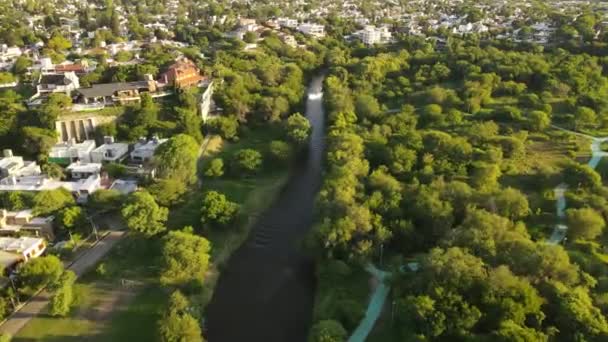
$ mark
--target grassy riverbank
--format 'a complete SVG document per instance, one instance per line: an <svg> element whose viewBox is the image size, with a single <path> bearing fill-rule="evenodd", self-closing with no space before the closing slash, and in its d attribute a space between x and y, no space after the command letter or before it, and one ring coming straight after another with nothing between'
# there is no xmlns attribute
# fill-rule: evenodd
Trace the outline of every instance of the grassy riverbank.
<svg viewBox="0 0 608 342"><path fill-rule="evenodd" d="M72 310L66 317L60 318L43 315L34 319L15 337L14 341L81 341L85 339L93 341L155 341L157 337L157 323L168 296L167 290L162 288L158 282L160 243L158 239L145 239L130 235L112 250L110 254L100 263L105 272L97 272L93 270L79 280L76 286L76 301ZM171 209L168 229L180 229L185 226L192 226L210 241L212 246L211 265L202 293L189 300L204 309L211 296L222 266L247 237L251 223L273 200L287 179L288 175L288 166L273 165L266 159L264 168L257 174L246 177L238 176L224 176L219 178L201 177L201 188L194 188L185 194L180 204ZM238 142L227 142L216 136L212 137L200 161L202 169L211 158L222 158L228 162L238 150L247 148L256 149L266 158L270 142L282 138L280 129L261 129L244 132ZM224 229L201 230L200 209L204 192L212 190L219 191L240 205L240 212L234 224Z"/></svg>

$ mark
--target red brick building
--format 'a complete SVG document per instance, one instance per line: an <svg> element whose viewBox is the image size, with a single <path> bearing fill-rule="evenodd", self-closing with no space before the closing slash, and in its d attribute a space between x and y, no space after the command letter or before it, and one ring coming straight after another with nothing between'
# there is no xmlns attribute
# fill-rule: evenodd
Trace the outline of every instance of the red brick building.
<svg viewBox="0 0 608 342"><path fill-rule="evenodd" d="M200 74L200 69L190 60L184 57L183 57L170 66L167 71L161 73L159 81L166 84L174 86L175 88L182 89L198 84L206 78Z"/></svg>

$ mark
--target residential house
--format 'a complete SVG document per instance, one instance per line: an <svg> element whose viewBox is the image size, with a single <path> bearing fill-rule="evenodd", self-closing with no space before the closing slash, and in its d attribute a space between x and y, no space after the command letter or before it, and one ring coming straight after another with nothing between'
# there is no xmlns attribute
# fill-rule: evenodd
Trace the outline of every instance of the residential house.
<svg viewBox="0 0 608 342"><path fill-rule="evenodd" d="M13 268L18 264L40 256L42 255L46 248L46 244L45 240L41 238L27 237L11 238L13 237L0 237L0 265L7 269Z"/></svg>
<svg viewBox="0 0 608 342"><path fill-rule="evenodd" d="M17 156L13 156L12 150L6 148L3 152L4 157L0 159L0 179L12 176L18 177L27 176L34 176L39 175L42 173L39 165L34 161L26 161L21 157Z"/></svg>
<svg viewBox="0 0 608 342"><path fill-rule="evenodd" d="M63 93L70 96L72 92L79 88L80 86L78 77L75 72L71 71L70 72L51 74L41 74L37 82L36 88L37 92L35 97L41 96L45 96L52 93Z"/></svg>
<svg viewBox="0 0 608 342"><path fill-rule="evenodd" d="M0 209L0 236L17 236L26 235L39 237L43 237L50 241L54 240L53 222L54 218L53 216L43 217L35 217L31 209L16 211L8 211L4 209Z"/></svg>
<svg viewBox="0 0 608 342"><path fill-rule="evenodd" d="M166 142L169 139L160 139L155 137L150 140L142 139L136 143L133 150L130 154L131 160L136 163L142 164L151 161L157 148L162 144Z"/></svg>
<svg viewBox="0 0 608 342"><path fill-rule="evenodd" d="M285 18L279 18L278 17L277 22L280 27L284 27L288 28L293 29L297 28L298 24L298 20L297 19Z"/></svg>
<svg viewBox="0 0 608 342"><path fill-rule="evenodd" d="M50 190L54 190L62 188L71 193L79 203L83 203L87 201L89 195L101 188L101 178L99 175L90 177L86 179L71 181L63 181L52 179L45 175L38 175L36 176L24 176L20 177L12 176L0 180L0 191L27 191L36 192Z"/></svg>
<svg viewBox="0 0 608 342"><path fill-rule="evenodd" d="M104 139L104 144L91 151L91 161L94 163L102 163L119 162L123 160L128 155L129 145L126 143L118 143L114 141L114 137L106 136Z"/></svg>
<svg viewBox="0 0 608 342"><path fill-rule="evenodd" d="M157 92L159 89L156 81L153 80L151 75L146 75L146 80L133 82L121 82L113 83L95 84L88 88L81 88L77 90L78 97L78 101L87 104L121 104L136 103L141 100L141 94L148 93L153 97L165 96L169 94L162 92Z"/></svg>
<svg viewBox="0 0 608 342"><path fill-rule="evenodd" d="M372 25L368 25L362 30L354 34L359 37L364 44L369 45L381 44L390 42L392 38L392 34L386 26L378 28Z"/></svg>
<svg viewBox="0 0 608 342"><path fill-rule="evenodd" d="M325 27L322 25L309 23L305 23L298 26L297 30L303 33L317 38L321 38L325 36Z"/></svg>
<svg viewBox="0 0 608 342"><path fill-rule="evenodd" d="M72 179L76 180L85 179L89 178L89 177L98 175L101 173L102 165L101 163L81 163L77 161L69 165L66 169L69 173Z"/></svg>
<svg viewBox="0 0 608 342"><path fill-rule="evenodd" d="M59 143L52 147L49 156L49 161L55 163L63 165L68 165L75 162L90 163L91 161L91 152L95 149L96 145L95 140L86 140L80 143L78 143L73 139L69 141Z"/></svg>

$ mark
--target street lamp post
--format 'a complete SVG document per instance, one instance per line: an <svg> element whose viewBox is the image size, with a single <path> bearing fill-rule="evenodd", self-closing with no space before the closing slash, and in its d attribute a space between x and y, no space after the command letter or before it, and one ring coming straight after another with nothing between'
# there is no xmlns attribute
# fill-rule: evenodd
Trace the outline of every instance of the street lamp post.
<svg viewBox="0 0 608 342"><path fill-rule="evenodd" d="M380 265L383 266L383 245L381 242L380 247Z"/></svg>

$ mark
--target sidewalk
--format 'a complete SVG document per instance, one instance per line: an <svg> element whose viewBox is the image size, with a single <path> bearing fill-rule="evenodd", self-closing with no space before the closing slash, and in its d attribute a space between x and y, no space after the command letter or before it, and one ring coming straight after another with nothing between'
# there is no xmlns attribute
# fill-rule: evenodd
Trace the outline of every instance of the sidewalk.
<svg viewBox="0 0 608 342"><path fill-rule="evenodd" d="M33 318L39 314L47 305L50 299L51 295L47 290L42 290L28 301L10 316L5 321L0 327L0 333L7 334L14 336ZM93 266L106 254L110 251L113 246L123 238L126 233L125 231L112 231L104 237L92 247L88 250L78 259L71 264L67 269L72 270L78 277L82 276L85 272Z"/></svg>

